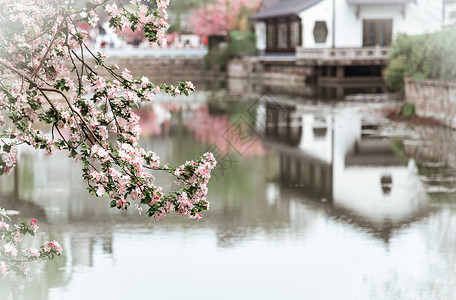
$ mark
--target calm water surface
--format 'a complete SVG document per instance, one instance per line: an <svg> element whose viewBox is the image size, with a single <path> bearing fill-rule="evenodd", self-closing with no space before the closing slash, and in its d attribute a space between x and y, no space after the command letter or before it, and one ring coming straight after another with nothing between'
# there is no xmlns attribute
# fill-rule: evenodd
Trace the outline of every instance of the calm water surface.
<svg viewBox="0 0 456 300"><path fill-rule="evenodd" d="M213 151L219 162L209 186L210 211L198 222L175 216L157 222L131 211L124 213L109 208L109 199L89 197L77 165L59 153L52 158L21 148L18 173L0 179L0 206L19 212L22 219L36 217L42 231L35 243L51 239L59 240L64 248L64 256L47 264L33 265L30 279L21 279L14 276L0 280L0 299L347 299L456 299L456 207L454 203L456 162L453 132L440 128L424 128L411 132L398 125L377 126L384 121L372 113L385 105L312 100L260 93L248 100L223 89L197 92L189 100L160 98L153 105L140 109L143 131L142 146L160 153L161 161L180 164L208 150ZM157 180L168 190L173 188L172 179L157 173Z"/></svg>

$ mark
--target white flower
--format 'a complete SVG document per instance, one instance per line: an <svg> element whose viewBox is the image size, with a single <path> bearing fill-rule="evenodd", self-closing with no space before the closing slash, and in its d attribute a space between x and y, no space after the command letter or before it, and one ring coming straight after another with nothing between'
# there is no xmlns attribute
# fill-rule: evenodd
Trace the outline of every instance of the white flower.
<svg viewBox="0 0 456 300"><path fill-rule="evenodd" d="M4 249L6 254L9 254L12 258L16 258L18 251L14 244L12 243L8 243L4 245Z"/></svg>
<svg viewBox="0 0 456 300"><path fill-rule="evenodd" d="M38 250L34 248L28 248L25 250L24 251L29 254L29 258L39 259L38 258L40 257L40 254Z"/></svg>
<svg viewBox="0 0 456 300"><path fill-rule="evenodd" d="M0 261L0 275L4 277L7 275L8 271L6 265L7 264L3 261Z"/></svg>

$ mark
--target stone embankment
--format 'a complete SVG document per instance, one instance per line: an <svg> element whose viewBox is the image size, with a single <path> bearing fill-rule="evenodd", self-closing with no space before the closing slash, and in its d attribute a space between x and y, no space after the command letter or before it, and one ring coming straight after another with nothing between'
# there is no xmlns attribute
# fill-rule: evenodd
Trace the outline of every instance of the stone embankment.
<svg viewBox="0 0 456 300"><path fill-rule="evenodd" d="M414 104L416 113L420 116L433 118L437 120L448 127L456 129L456 83L437 80L414 80L410 78L405 78L405 102Z"/></svg>
<svg viewBox="0 0 456 300"><path fill-rule="evenodd" d="M257 80L267 81L280 85L294 83L301 83L314 77L314 72L313 68L300 66L296 64L296 60L294 57L280 56L270 58L268 57L247 57L240 59L231 59L228 64L227 69L227 76L230 78L237 78Z"/></svg>
<svg viewBox="0 0 456 300"><path fill-rule="evenodd" d="M169 78L185 81L186 80L192 80L196 78L204 78L213 79L215 75L216 77L221 75L217 74L213 74L213 72L205 70L204 65L204 58L200 57L110 57L107 62L109 66L117 64L120 70L127 68L132 72L134 76L147 76L153 79L157 79L164 82Z"/></svg>

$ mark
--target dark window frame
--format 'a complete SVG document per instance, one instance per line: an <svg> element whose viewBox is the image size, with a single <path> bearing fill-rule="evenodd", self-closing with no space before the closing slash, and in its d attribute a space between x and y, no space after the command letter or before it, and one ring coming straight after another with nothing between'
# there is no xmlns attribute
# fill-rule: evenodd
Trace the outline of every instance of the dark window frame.
<svg viewBox="0 0 456 300"><path fill-rule="evenodd" d="M319 20L315 21L313 31L313 36L315 44L326 44L328 36L329 31L327 26L326 21L317 21Z"/></svg>
<svg viewBox="0 0 456 300"><path fill-rule="evenodd" d="M302 45L302 22L300 18L296 16L287 16L289 17L273 18L265 20L266 24L266 53L295 53L296 47ZM286 47L280 48L278 44L279 40L279 25L285 23L286 25ZM298 22L299 26L299 37L297 45L292 45L291 27L293 22ZM273 35L271 38L271 33Z"/></svg>
<svg viewBox="0 0 456 300"><path fill-rule="evenodd" d="M363 19L363 47L386 46L390 46L392 41L393 23L393 19Z"/></svg>

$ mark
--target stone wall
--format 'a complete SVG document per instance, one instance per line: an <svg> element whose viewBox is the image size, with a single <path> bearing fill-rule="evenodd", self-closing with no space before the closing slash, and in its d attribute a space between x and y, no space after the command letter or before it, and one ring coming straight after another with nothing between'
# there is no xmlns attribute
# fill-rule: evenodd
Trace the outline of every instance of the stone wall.
<svg viewBox="0 0 456 300"><path fill-rule="evenodd" d="M240 59L232 59L228 62L227 71L227 76L230 78L246 78L274 82L279 85L286 83L302 83L314 77L314 70L312 67L308 67L297 65L295 59L282 59L278 58L277 60L262 60L257 57L248 57Z"/></svg>
<svg viewBox="0 0 456 300"><path fill-rule="evenodd" d="M435 166L448 166L452 168L456 168L456 131L450 128L444 127L418 127L414 129L415 135L413 142L404 142L404 149L407 157L413 157L421 161L429 163L434 163Z"/></svg>
<svg viewBox="0 0 456 300"><path fill-rule="evenodd" d="M407 103L413 103L415 106L416 113L421 116L427 117L431 117L441 122L445 125L452 128L456 128L456 83L450 82L445 82L437 80L414 80L410 78L405 78L405 98Z"/></svg>
<svg viewBox="0 0 456 300"><path fill-rule="evenodd" d="M107 62L109 66L117 64L121 70L125 68L129 69L134 76L147 76L150 78L155 80L154 82L159 83L156 80L166 82L170 78L182 81L207 78L210 79L217 77L223 76L223 74L215 74L214 72L205 70L204 65L204 58L195 57L110 57ZM106 73L99 69L96 70L106 76Z"/></svg>

